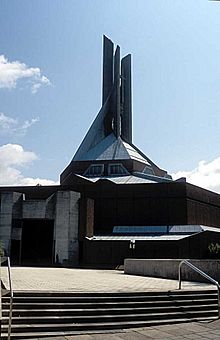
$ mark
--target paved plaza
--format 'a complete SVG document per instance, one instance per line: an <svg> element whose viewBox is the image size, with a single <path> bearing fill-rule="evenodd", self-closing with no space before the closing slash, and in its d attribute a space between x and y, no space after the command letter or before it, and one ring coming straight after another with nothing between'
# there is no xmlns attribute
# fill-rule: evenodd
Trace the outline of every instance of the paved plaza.
<svg viewBox="0 0 220 340"><path fill-rule="evenodd" d="M119 292L148 291L175 290L178 286L178 281L158 278L124 274L124 271L110 270L78 269L68 268L48 268L26 267L12 267L13 290L52 291L92 292ZM183 289L194 289L213 288L213 285L183 281L182 285ZM5 286L8 287L7 268L2 266L1 271L2 279Z"/></svg>
<svg viewBox="0 0 220 340"><path fill-rule="evenodd" d="M129 275L124 274L123 271L109 270L70 269L66 268L43 268L21 267L12 267L13 290L52 291L94 292L107 292L152 291L173 290L177 289L178 284L177 280L171 280L149 277L145 277ZM44 340L127 340L162 339L163 340L172 339L220 339L220 321L216 320L211 322L195 322L171 325L165 325L150 327L109 331L95 332L89 333L88 331L69 336L60 334L60 336L54 337L44 338ZM200 283L187 282L183 282L183 289L213 289L214 286ZM6 287L8 288L7 271L4 266L1 270L1 276Z"/></svg>

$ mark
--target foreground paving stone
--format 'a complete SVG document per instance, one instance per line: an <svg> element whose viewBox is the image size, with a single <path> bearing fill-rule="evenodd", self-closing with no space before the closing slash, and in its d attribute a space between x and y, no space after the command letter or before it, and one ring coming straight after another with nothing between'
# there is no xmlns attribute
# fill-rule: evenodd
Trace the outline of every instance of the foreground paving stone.
<svg viewBox="0 0 220 340"><path fill-rule="evenodd" d="M162 338L160 339L162 339L170 335L166 332L154 329L147 329L146 327L146 329L139 332L137 332L143 335L145 335L154 339Z"/></svg>
<svg viewBox="0 0 220 340"><path fill-rule="evenodd" d="M93 270L69 268L46 268L24 267L12 267L13 290L40 290L63 291L86 292L118 292L141 291L164 291L177 289L178 285L178 281L158 278L137 276L125 274L121 271L111 270ZM185 282L183 284L183 288L188 289L213 289L213 285L202 283ZM8 287L7 272L4 266L1 270L1 277L6 287Z"/></svg>
<svg viewBox="0 0 220 340"><path fill-rule="evenodd" d="M138 329L126 330L124 333L122 329L120 332L111 333L111 334L105 332L100 334L89 334L69 336L34 339L32 340L95 340L149 340L155 339L166 340L199 339L220 339L220 323L218 321L219 329L211 330L207 327L201 327L195 323L190 323L170 325L166 325L167 331L162 331L166 326L161 326L161 332L157 328L159 327L153 327ZM178 333L178 329L179 330L184 328L190 330L189 334L182 335L174 334L168 334L168 328Z"/></svg>

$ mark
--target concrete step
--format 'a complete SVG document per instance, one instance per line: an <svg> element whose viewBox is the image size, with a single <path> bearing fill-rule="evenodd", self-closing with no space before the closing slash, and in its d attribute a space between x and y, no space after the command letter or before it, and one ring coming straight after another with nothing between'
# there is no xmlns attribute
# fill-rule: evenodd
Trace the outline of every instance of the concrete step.
<svg viewBox="0 0 220 340"><path fill-rule="evenodd" d="M15 291L14 293L14 297L32 297L30 296L37 297L66 297L70 298L71 296L79 298L80 297L109 297L128 296L128 297L133 296L151 296L155 295L157 296L169 294L174 294L189 295L194 294L192 295L210 294L215 293L218 291L214 288L212 289L187 290L178 290L178 289L171 291L154 291L144 292L146 291L140 292L87 292L81 293L83 292L78 292L64 291L66 292L58 291L59 292L51 291Z"/></svg>
<svg viewBox="0 0 220 340"><path fill-rule="evenodd" d="M138 314L151 312L154 311L162 311L164 312L184 310L215 310L217 307L216 302L215 304L193 305L192 304L186 305L169 305L149 307L133 307L119 308L121 307L115 308L87 308L65 309L27 309L13 310L13 319L14 321L16 316L22 317L31 316L38 316L40 317L50 315L48 316L67 315L100 315L108 313L114 314L118 314L134 312ZM3 320L9 316L9 310L2 312Z"/></svg>
<svg viewBox="0 0 220 340"><path fill-rule="evenodd" d="M118 303L125 302L123 303L138 302L145 302L149 301L151 302L179 300L190 300L194 301L201 300L217 299L217 292L213 293L207 294L188 295L190 294L185 295L177 294L167 294L156 296L157 295L145 296L137 296L125 297L120 295L111 297L83 297L85 298L79 297L72 297L68 298L56 297L50 297L52 298L47 297L43 298L44 297L20 297L18 298L14 297L13 301L15 305L21 303L19 304L23 304L46 303L44 304L51 303L79 303L77 304L86 303ZM3 303L6 304L10 302L10 298L3 298Z"/></svg>
<svg viewBox="0 0 220 340"><path fill-rule="evenodd" d="M217 290L195 291L178 291L139 293L135 292L131 294L119 293L110 294L98 293L87 294L65 293L63 296L62 293L42 292L34 295L34 292L26 292L22 296L22 292L16 292L13 305L12 338L21 339L27 339L27 333L33 338L45 336L50 333L54 335L88 331L98 331L108 329L115 329L133 327L149 326L155 324L160 324L201 320L210 320L218 318ZM3 297L3 310L2 329L6 334L10 306L8 297Z"/></svg>
<svg viewBox="0 0 220 340"><path fill-rule="evenodd" d="M73 328L79 324L89 324L111 322L117 323L129 321L143 321L158 320L167 319L165 320L176 318L176 319L185 317L189 319L193 318L204 317L202 318L211 317L217 317L217 310L197 311L186 311L177 311L164 313L160 312L155 313L153 312L146 314L128 314L114 315L110 314L100 315L95 315L87 316L89 315L79 316L55 316L51 317L49 316L35 317L13 318L13 332L20 331L24 332L29 327L31 327L45 331L48 325L55 330L58 330L61 323L64 328L72 325ZM6 319L3 319L2 329L7 326Z"/></svg>
<svg viewBox="0 0 220 340"><path fill-rule="evenodd" d="M192 304L195 305L206 304L208 305L213 304L217 304L217 298L213 299L185 300L176 300L154 301L120 302L112 302L104 303L100 302L88 303L68 303L64 302L56 303L52 302L52 303L23 303L19 303L13 302L13 309L14 311L22 309L28 310L32 310L34 309L38 310L45 309L78 309L101 308L99 307L108 308L112 308L116 307L121 308L131 307L129 308L142 307L146 307L167 306L175 304L176 305L181 305L183 306ZM4 311L9 309L10 303L3 303L2 310Z"/></svg>
<svg viewBox="0 0 220 340"><path fill-rule="evenodd" d="M110 295L110 294L90 295L92 296L86 295L85 296L79 295L80 296L70 294L70 296L63 296L61 295L57 296L57 294L48 296L38 295L34 296L32 295L27 295L27 293L23 296L19 295L19 296L14 295L14 303L19 303L27 302L25 303L44 302L70 302L72 301L80 303L87 302L87 303L91 302L96 302L97 300L103 303L106 302L117 302L148 301L165 301L171 299L171 298L176 299L178 298L182 300L187 299L185 300L192 299L190 300L204 299L208 299L213 298L217 296L217 291L209 291L196 293L192 292L178 291L172 292L162 292L164 293L158 292L153 292L150 294L133 294L127 295L118 293L116 296L116 294ZM9 297L4 297L4 302L9 302Z"/></svg>

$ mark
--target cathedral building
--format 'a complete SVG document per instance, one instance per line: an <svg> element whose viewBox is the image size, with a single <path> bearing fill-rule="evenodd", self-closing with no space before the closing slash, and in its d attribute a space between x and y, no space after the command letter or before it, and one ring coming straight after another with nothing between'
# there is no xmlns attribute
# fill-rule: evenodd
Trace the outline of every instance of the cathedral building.
<svg viewBox="0 0 220 340"><path fill-rule="evenodd" d="M103 77L102 106L95 119L69 165L65 169L60 176L60 185L52 186L0 187L0 237L7 255L11 257L12 263L22 265L113 267L122 264L126 257L149 258L206 258L208 254L208 244L220 241L220 195L190 184L183 178L174 181L167 171L163 170L150 159L132 141L132 95L131 54L121 58L119 45L115 48L111 40L104 36L103 47Z"/></svg>

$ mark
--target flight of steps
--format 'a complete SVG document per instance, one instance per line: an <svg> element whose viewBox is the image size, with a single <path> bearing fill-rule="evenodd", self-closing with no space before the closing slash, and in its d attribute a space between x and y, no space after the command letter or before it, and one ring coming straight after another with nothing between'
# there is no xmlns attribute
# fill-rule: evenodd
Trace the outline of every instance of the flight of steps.
<svg viewBox="0 0 220 340"><path fill-rule="evenodd" d="M85 332L128 328L141 327L171 323L206 320L212 320L218 318L217 290L207 290L191 291L179 290L181 291L157 292L153 292L141 293L137 292L131 293L90 293L32 292L15 292L14 296L12 330L11 339L27 339L44 337L49 336L56 336L78 334ZM7 296L3 298L3 306L2 332L1 339L7 339L7 328L9 309L9 299Z"/></svg>

